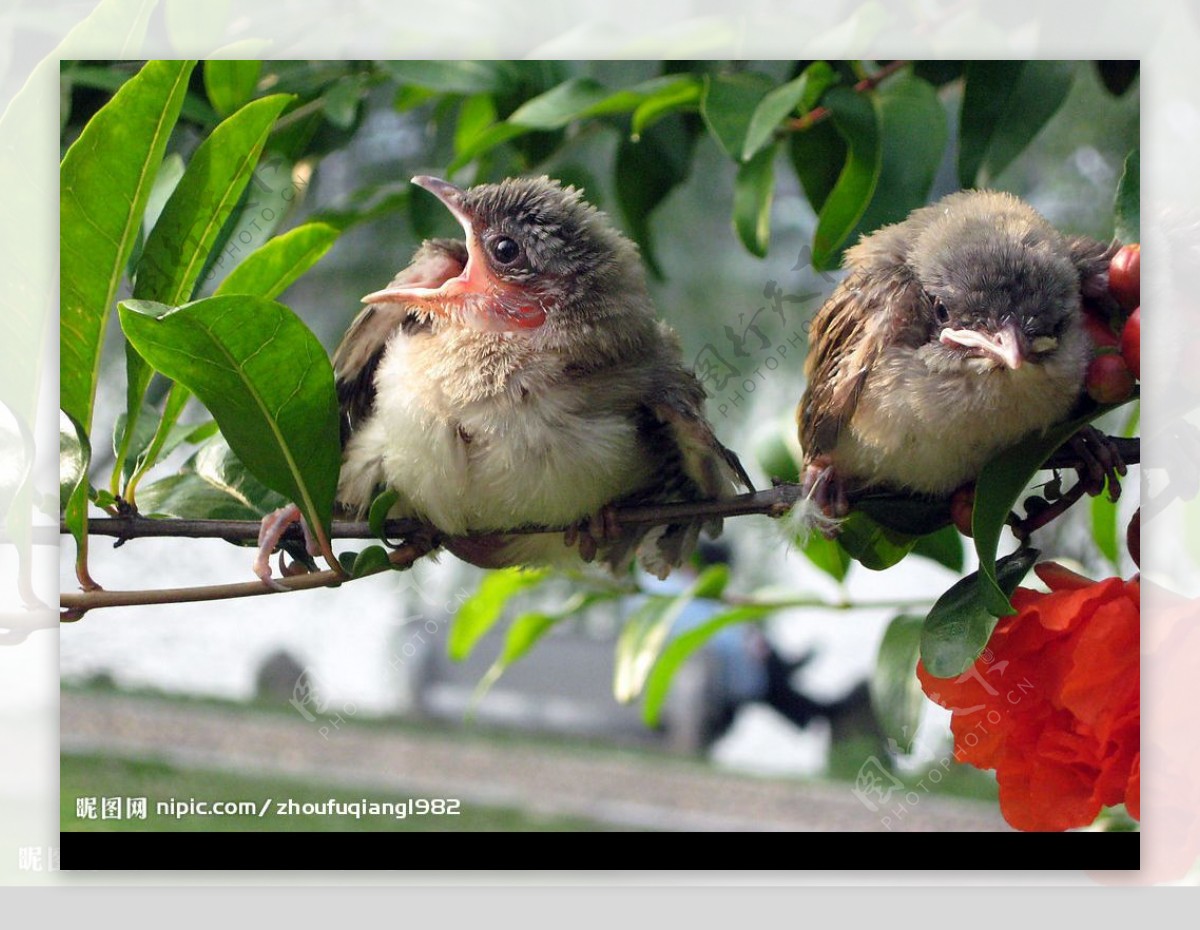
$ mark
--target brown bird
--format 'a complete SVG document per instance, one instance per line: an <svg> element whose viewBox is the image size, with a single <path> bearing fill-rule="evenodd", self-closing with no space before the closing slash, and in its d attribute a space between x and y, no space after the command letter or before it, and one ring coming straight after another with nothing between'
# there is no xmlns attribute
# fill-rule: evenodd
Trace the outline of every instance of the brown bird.
<svg viewBox="0 0 1200 930"><path fill-rule="evenodd" d="M1081 294L1099 298L1107 292L1107 269L1115 246L1060 234L1030 206L1011 194L987 191L961 191L913 212L905 221L877 230L846 252L847 276L811 322L806 373L808 384L797 413L804 456L803 487L827 518L847 514L849 492L869 487L944 496L977 477L984 464L1003 449L1066 418L1080 396L1092 346L1082 324ZM1091 440L1081 452L1091 457L1091 484L1125 467Z"/></svg>
<svg viewBox="0 0 1200 930"><path fill-rule="evenodd" d="M343 461L337 499L343 513L362 515L382 489L393 488L400 496L390 516L424 519L446 536L448 549L481 567L580 562L598 556L615 570L626 568L635 554L647 569L662 577L691 552L701 527L719 533L720 520L694 521L658 528L617 526L609 504L727 498L752 485L735 455L718 442L703 412L704 390L682 361L677 336L655 317L637 248L575 190L547 178L513 179L463 190L430 176L412 180L439 198L463 227L464 240L435 239L423 243L409 265L385 288L370 294L333 357L342 415ZM265 520L256 572L271 584L267 558L295 511ZM505 533L527 525L579 527L579 531L533 534Z"/></svg>

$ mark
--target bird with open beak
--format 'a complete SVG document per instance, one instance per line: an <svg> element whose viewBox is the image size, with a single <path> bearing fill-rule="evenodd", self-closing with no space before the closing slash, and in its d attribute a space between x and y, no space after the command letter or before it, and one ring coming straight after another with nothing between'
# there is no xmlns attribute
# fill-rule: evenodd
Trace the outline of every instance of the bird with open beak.
<svg viewBox="0 0 1200 930"><path fill-rule="evenodd" d="M1064 237L1029 205L1007 193L971 190L955 193L863 238L845 254L849 273L811 322L806 370L808 384L797 413L804 456L804 487L827 518L846 515L850 491L876 487L927 495L946 495L976 478L984 465L1002 450L1065 419L1080 398L1092 346L1083 326L1081 295L1099 299L1107 293L1107 271L1115 246L1082 237ZM1108 476L1125 468L1089 432L1082 437L1080 452L1088 461L1090 490L1097 494Z"/></svg>
<svg viewBox="0 0 1200 930"><path fill-rule="evenodd" d="M717 440L703 413L704 390L684 365L675 333L655 317L637 248L575 190L544 177L513 179L463 190L431 176L412 179L442 202L463 228L463 240L435 239L423 243L409 264L387 287L369 294L333 358L342 416L343 461L337 497L342 512L361 516L380 492L391 488L399 495L390 516L418 518L434 526L454 554L481 567L573 563L598 557L617 572L637 557L647 569L661 577L690 554L702 527L719 533L721 521L691 521L665 527L619 527L613 518L612 504L726 498L752 486L737 458ZM271 584L268 556L297 512L287 509L265 520L255 572ZM567 533L505 533L526 526L572 527Z"/></svg>

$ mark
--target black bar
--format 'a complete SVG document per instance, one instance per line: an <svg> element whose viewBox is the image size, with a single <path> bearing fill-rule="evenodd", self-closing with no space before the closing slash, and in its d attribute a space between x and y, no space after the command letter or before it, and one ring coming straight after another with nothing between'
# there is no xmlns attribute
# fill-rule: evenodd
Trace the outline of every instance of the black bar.
<svg viewBox="0 0 1200 930"><path fill-rule="evenodd" d="M1065 869L1137 871L1140 863L1140 834L1135 832L1025 833L956 833L874 832L845 835L845 842L806 841L787 844L788 854L782 862L776 844L767 849L757 833L713 833L708 841L698 841L689 833L641 833L635 843L621 844L619 861L608 863L611 868L634 870L672 868L764 870L843 870L1029 871L1031 862L1055 862ZM598 858L593 839L585 833L540 834L547 839L543 854L537 855L538 837L529 837L529 856L514 857L506 841L498 837L496 847L462 832L423 832L419 835L391 834L386 843L389 855L381 859L378 844L365 844L363 833L236 833L223 843L218 833L204 833L203 858L197 856L197 842L189 832L65 832L61 834L61 869L66 870L196 870L197 861L206 861L212 870L319 870L324 871L397 869L472 870L502 862L522 870L593 864Z"/></svg>

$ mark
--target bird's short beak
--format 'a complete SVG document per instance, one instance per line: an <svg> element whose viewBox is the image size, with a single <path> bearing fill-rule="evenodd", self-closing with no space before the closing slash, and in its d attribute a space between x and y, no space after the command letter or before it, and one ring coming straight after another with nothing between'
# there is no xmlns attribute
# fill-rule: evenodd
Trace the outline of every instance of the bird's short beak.
<svg viewBox="0 0 1200 930"><path fill-rule="evenodd" d="M1024 339L1014 323L1010 322L1005 324L994 334L972 329L942 329L938 340L945 345L954 345L982 350L985 355L992 357L1010 369L1015 370L1021 367L1025 359Z"/></svg>
<svg viewBox="0 0 1200 930"><path fill-rule="evenodd" d="M487 283L484 278L486 265L477 258L478 244L473 229L473 218L465 207L463 191L449 182L429 176L418 176L411 179L413 183L431 192L446 206L463 228L468 252L468 260L461 273L434 286L420 283L389 287L362 297L362 303L410 302L414 300L425 301L454 298L467 293L484 291Z"/></svg>

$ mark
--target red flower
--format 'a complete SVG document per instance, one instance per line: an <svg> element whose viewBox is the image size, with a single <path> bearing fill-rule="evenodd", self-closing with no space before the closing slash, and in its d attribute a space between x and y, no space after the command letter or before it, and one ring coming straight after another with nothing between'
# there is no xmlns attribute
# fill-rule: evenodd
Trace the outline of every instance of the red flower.
<svg viewBox="0 0 1200 930"><path fill-rule="evenodd" d="M975 666L956 679L934 679L919 663L918 675L927 696L951 710L956 759L984 769L996 769L1002 814L1009 823L1021 830L1061 830L1091 824L1102 807L1125 802L1130 815L1139 817L1140 790L1139 583L1115 578L1095 583L1052 563L1042 563L1036 571L1052 590L1048 595L1019 587L1011 600L1018 613L1001 619Z"/></svg>

